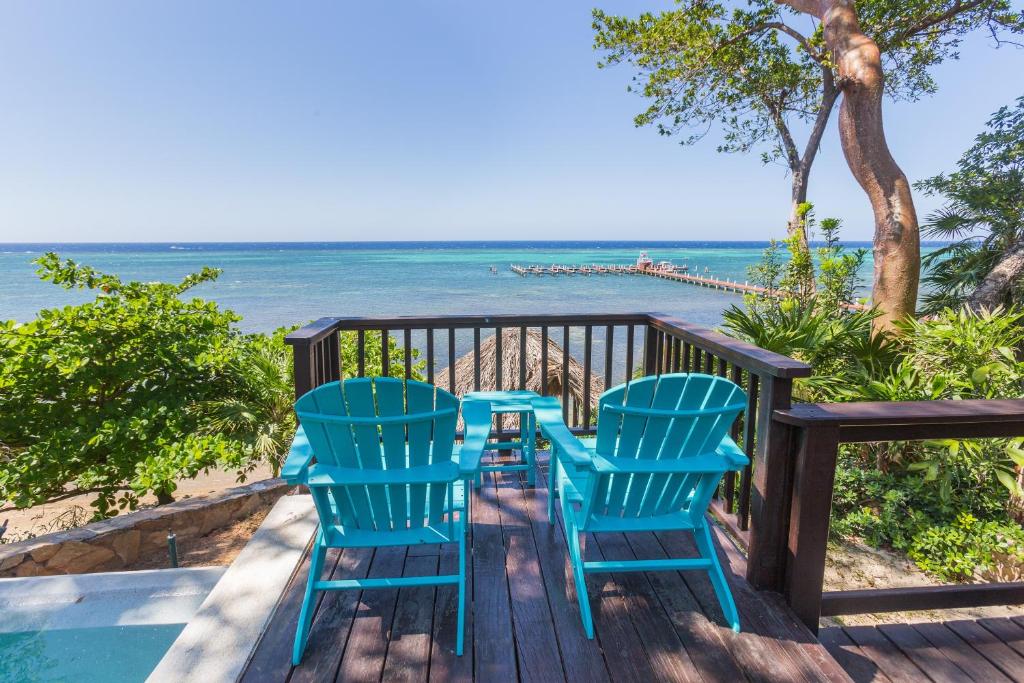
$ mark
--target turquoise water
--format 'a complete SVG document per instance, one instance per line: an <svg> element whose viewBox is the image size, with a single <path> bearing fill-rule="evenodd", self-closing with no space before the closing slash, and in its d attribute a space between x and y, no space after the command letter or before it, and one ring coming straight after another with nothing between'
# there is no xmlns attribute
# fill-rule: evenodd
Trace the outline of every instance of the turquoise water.
<svg viewBox="0 0 1024 683"><path fill-rule="evenodd" d="M61 629L24 632L0 633L0 681L7 683L107 683L114 681L129 683L144 681L183 629L185 624L162 624Z"/></svg>
<svg viewBox="0 0 1024 683"><path fill-rule="evenodd" d="M84 245L0 244L0 319L29 320L38 309L82 301L87 296L38 281L31 260L48 250L132 280L175 280L206 265L224 269L219 281L196 289L196 294L213 299L243 316L242 328L247 331L267 331L325 316L347 316L658 311L677 315L699 324L717 325L726 306L741 302L740 296L658 279L634 276L521 277L509 271L510 264L632 263L643 249L656 261L670 260L716 277L745 280L748 266L758 261L764 242L523 242L467 243L94 244Z"/></svg>

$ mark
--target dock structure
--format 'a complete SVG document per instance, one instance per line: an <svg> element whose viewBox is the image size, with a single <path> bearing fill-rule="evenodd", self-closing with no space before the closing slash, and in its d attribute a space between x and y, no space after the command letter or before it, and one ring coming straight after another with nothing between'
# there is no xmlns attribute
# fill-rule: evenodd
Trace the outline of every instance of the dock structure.
<svg viewBox="0 0 1024 683"><path fill-rule="evenodd" d="M677 270L654 267L639 267L635 265L607 264L563 265L555 264L548 266L511 264L511 270L521 276L536 275L540 276L577 275L641 275L676 281L692 285L740 294L754 294L782 298L784 292L773 292L762 286L731 280L691 274ZM842 306L849 310L870 310L870 307L857 303L848 302Z"/></svg>

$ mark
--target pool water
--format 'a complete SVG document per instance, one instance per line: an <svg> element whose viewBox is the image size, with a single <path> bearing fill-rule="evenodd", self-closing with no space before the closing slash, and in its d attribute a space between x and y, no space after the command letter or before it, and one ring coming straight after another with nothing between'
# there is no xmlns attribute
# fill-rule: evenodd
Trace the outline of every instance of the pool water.
<svg viewBox="0 0 1024 683"><path fill-rule="evenodd" d="M142 682L152 672L225 571L225 567L210 567L24 578L0 579L0 683L44 683Z"/></svg>
<svg viewBox="0 0 1024 683"><path fill-rule="evenodd" d="M182 630L185 624L169 624L95 627L0 633L0 681L12 683L46 682L105 683L112 681L131 683L144 681Z"/></svg>

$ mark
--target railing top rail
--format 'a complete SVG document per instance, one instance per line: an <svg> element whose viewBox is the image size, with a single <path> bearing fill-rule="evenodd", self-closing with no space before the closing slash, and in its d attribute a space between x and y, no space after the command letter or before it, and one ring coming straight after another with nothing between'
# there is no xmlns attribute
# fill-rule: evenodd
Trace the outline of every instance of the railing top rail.
<svg viewBox="0 0 1024 683"><path fill-rule="evenodd" d="M321 318L286 336L287 343L312 343L337 330L347 331L364 330L446 329L451 328L542 326L579 325L639 325L648 323L648 315L644 313L611 313L603 314L582 313L578 314L525 314L410 316L378 317L339 317Z"/></svg>
<svg viewBox="0 0 1024 683"><path fill-rule="evenodd" d="M782 378L810 377L811 368L808 364L731 337L719 332L687 322L678 318L658 313L648 313L648 321L656 328L678 336L685 341L706 348L716 355L744 368Z"/></svg>
<svg viewBox="0 0 1024 683"><path fill-rule="evenodd" d="M338 327L338 322L342 319L335 317L324 317L309 323L301 328L290 333L285 338L285 343L290 345L303 344L311 344L321 340L335 331Z"/></svg>
<svg viewBox="0 0 1024 683"><path fill-rule="evenodd" d="M633 313L527 314L414 316L378 317L326 317L315 321L287 335L286 342L290 344L314 344L335 331L374 330L385 329L394 330L468 328L491 327L610 325L650 325L656 329L679 337L745 369L782 378L805 377L811 375L811 368L807 364L674 317L658 313Z"/></svg>
<svg viewBox="0 0 1024 683"><path fill-rule="evenodd" d="M799 427L826 425L842 427L869 426L879 427L912 424L937 424L948 425L1024 423L1024 400L1014 399L999 400L940 400L897 402L880 401L876 402L826 403L798 404L789 409L775 411L774 417L777 421Z"/></svg>

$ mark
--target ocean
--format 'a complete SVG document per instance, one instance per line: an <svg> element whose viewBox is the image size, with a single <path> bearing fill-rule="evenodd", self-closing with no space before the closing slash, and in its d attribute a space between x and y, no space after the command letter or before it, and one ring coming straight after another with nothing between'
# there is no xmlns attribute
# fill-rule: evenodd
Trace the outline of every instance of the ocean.
<svg viewBox="0 0 1024 683"><path fill-rule="evenodd" d="M510 271L510 264L632 263L643 250L655 261L667 260L688 266L691 272L744 281L748 267L758 261L766 242L681 242L435 242L323 243L0 244L0 319L29 320L42 308L61 306L89 299L87 293L66 290L37 278L32 260L48 250L126 279L174 281L207 265L224 270L218 281L193 289L197 296L211 299L243 316L240 328L248 332L264 332L326 316L371 316L524 313L591 313L653 311L673 314L703 326L719 325L723 309L743 301L739 295L654 278L634 276L521 276ZM862 276L865 286L870 280L870 255ZM852 242L851 247L871 246Z"/></svg>

